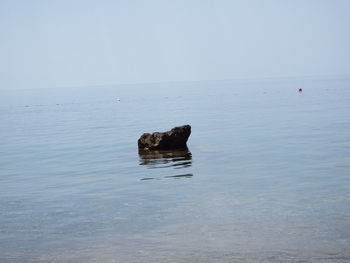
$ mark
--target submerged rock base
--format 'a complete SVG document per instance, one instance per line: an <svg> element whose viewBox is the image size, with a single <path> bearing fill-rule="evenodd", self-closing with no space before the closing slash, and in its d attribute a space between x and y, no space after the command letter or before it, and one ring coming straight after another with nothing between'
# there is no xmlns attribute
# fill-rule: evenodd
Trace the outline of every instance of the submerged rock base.
<svg viewBox="0 0 350 263"><path fill-rule="evenodd" d="M191 125L185 125L183 126L176 127L168 131L164 132L144 133L138 140L138 146L139 150L167 150L188 149L186 144L189 137L191 133Z"/></svg>

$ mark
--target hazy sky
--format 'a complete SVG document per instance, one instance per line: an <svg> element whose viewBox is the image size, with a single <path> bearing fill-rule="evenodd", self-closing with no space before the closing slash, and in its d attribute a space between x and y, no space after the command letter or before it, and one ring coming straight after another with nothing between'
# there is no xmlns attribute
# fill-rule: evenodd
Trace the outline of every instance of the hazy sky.
<svg viewBox="0 0 350 263"><path fill-rule="evenodd" d="M46 88L68 86L196 80L298 76L350 75L350 0L214 0L109 0L0 0L0 89Z"/></svg>

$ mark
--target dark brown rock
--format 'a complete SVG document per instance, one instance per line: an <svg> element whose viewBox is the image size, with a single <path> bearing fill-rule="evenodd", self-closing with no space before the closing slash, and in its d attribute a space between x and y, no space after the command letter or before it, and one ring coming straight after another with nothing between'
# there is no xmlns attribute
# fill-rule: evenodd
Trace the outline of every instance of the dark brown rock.
<svg viewBox="0 0 350 263"><path fill-rule="evenodd" d="M139 138L138 143L139 150L169 150L182 149L186 149L187 147L186 143L191 133L191 125L185 125L183 126L175 127L169 131L163 132L145 133Z"/></svg>

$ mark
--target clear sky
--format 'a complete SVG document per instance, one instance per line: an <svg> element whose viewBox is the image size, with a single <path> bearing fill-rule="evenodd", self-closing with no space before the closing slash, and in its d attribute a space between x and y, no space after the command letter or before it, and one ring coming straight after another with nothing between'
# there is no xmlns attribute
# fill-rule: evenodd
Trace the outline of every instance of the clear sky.
<svg viewBox="0 0 350 263"><path fill-rule="evenodd" d="M175 81L302 76L317 76L350 75L350 1L344 0L150 0L0 0L0 89L47 88L55 87Z"/></svg>

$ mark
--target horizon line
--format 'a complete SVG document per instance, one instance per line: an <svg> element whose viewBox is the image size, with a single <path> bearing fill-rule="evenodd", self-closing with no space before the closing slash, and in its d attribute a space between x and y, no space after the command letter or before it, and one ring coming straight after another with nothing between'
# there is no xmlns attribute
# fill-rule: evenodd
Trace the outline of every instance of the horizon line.
<svg viewBox="0 0 350 263"><path fill-rule="evenodd" d="M291 80L304 79L313 80L320 79L318 80L326 79L324 80L335 79L350 79L350 74L343 74L341 75L308 75L296 76L298 75L293 76L265 77L251 77L233 78L213 79L191 80L172 80L166 81L132 82L117 83L105 84L96 84L78 85L56 86L45 87L27 88L18 88L0 89L0 91L9 91L14 90L18 91L23 90L40 90L44 89L46 90L53 89L86 88L109 87L135 86L144 85L157 85L164 84L189 83L212 82L218 82L241 81L251 81L284 80Z"/></svg>

